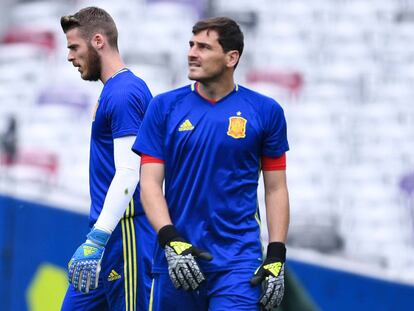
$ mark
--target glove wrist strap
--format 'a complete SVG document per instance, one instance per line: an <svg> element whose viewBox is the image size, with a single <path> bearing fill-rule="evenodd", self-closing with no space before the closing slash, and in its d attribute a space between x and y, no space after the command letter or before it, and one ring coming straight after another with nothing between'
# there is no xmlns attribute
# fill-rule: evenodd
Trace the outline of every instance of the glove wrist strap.
<svg viewBox="0 0 414 311"><path fill-rule="evenodd" d="M267 258L277 258L283 262L285 262L286 258L286 248L284 243L280 242L272 242L268 244L267 251Z"/></svg>
<svg viewBox="0 0 414 311"><path fill-rule="evenodd" d="M158 240L161 246L164 247L165 247L166 244L172 240L176 239L176 238L180 237L180 235L177 231L174 225L166 225L159 230L158 235Z"/></svg>
<svg viewBox="0 0 414 311"><path fill-rule="evenodd" d="M94 228L88 233L87 238L87 239L100 246L105 246L107 243L110 237L110 234L104 231Z"/></svg>

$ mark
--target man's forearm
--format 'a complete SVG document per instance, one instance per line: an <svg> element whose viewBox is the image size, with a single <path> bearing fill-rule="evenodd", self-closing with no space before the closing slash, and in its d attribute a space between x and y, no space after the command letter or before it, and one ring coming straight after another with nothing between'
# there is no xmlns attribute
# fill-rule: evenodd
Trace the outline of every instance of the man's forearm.
<svg viewBox="0 0 414 311"><path fill-rule="evenodd" d="M95 225L96 228L112 233L122 217L134 193L139 180L139 176L140 158L130 150L135 140L135 136L126 136L124 137L114 139L114 154L115 174L106 194L104 203L100 214Z"/></svg>
<svg viewBox="0 0 414 311"><path fill-rule="evenodd" d="M265 197L266 205L266 210L267 222L268 230L269 242L281 242L285 243L286 241L289 223L289 206L288 191L286 187L281 187L276 190L267 192Z"/></svg>
<svg viewBox="0 0 414 311"><path fill-rule="evenodd" d="M167 205L161 188L156 185L151 186L149 185L141 185L141 201L148 219L157 233L164 225L172 224L168 211Z"/></svg>
<svg viewBox="0 0 414 311"><path fill-rule="evenodd" d="M164 164L149 163L141 166L141 182L140 186L141 196L141 200L144 210L149 221L157 233L160 229L166 225L172 224L162 187L164 178Z"/></svg>
<svg viewBox="0 0 414 311"><path fill-rule="evenodd" d="M103 207L98 219L95 224L96 228L112 233L122 217L134 193L139 180L139 171L128 169L118 169L113 179L106 195Z"/></svg>

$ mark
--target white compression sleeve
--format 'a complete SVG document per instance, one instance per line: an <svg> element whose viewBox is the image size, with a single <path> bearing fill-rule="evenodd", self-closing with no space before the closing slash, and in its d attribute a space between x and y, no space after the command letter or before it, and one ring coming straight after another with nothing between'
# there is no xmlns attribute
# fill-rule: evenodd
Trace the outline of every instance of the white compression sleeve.
<svg viewBox="0 0 414 311"><path fill-rule="evenodd" d="M114 139L114 159L116 171L106 196L102 210L95 224L95 227L106 232L112 233L115 228L122 217L129 203L138 183L139 179L140 157L131 150L136 138L135 136L128 136Z"/></svg>

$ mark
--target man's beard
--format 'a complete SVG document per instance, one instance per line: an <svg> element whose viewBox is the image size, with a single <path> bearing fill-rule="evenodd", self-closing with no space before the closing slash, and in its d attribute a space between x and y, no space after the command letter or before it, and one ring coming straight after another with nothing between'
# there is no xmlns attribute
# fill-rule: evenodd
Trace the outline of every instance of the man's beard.
<svg viewBox="0 0 414 311"><path fill-rule="evenodd" d="M93 45L89 45L88 48L88 54L86 64L86 75L82 77L85 80L92 81L96 81L100 79L101 75L102 68L101 59L100 55L97 52L92 46Z"/></svg>

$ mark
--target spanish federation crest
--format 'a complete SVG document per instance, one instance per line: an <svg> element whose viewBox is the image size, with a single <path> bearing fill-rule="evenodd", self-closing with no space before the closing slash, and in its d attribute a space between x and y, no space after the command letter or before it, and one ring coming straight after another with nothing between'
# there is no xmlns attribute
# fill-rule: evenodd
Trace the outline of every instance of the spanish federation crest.
<svg viewBox="0 0 414 311"><path fill-rule="evenodd" d="M246 128L247 120L239 115L241 115L241 112L240 112L241 111L237 112L237 116L233 116L229 118L229 125L228 129L227 134L228 135L236 139L243 138L247 137L246 136Z"/></svg>

